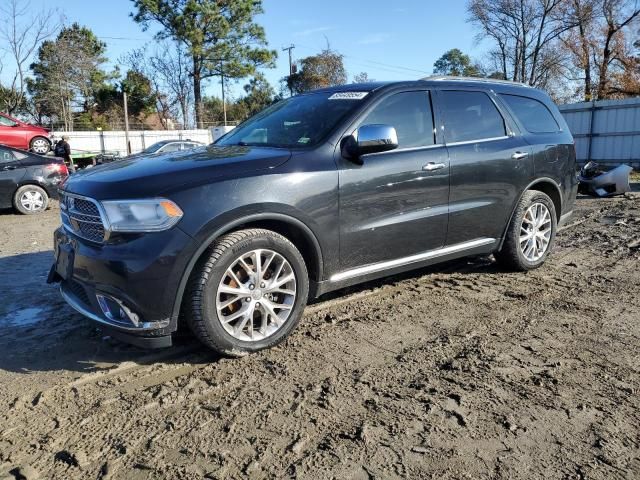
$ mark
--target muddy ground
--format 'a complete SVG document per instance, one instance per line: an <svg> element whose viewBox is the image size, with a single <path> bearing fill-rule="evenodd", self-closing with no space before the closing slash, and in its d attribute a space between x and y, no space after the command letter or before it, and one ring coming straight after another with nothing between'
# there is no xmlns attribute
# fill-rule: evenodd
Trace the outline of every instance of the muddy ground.
<svg viewBox="0 0 640 480"><path fill-rule="evenodd" d="M552 259L541 269L527 274L503 273L486 257L449 263L338 293L309 307L299 328L282 346L242 359L219 359L186 337L171 349L149 353L114 341L63 303L54 287L43 283L51 260L51 235L58 222L57 206L37 218L0 213L0 478L121 479L200 478L405 478L640 479L640 247L640 193L624 198L601 200L580 197L572 223L560 233Z"/></svg>

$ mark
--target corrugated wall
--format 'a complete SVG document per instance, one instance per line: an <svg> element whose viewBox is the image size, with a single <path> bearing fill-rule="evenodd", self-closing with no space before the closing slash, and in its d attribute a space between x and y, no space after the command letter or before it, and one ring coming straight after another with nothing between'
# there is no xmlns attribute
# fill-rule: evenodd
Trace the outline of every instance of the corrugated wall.
<svg viewBox="0 0 640 480"><path fill-rule="evenodd" d="M568 124L575 139L578 161L582 164L590 160L609 165L629 164L636 168L640 168L640 98L587 102L558 106Z"/></svg>

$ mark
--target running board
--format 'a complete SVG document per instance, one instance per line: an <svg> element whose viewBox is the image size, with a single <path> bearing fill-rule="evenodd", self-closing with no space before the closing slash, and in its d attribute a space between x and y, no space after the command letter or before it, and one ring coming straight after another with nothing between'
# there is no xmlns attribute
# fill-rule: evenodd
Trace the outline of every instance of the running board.
<svg viewBox="0 0 640 480"><path fill-rule="evenodd" d="M406 257L360 267L335 274L330 279L331 282L337 282L348 279L378 272L419 262L452 254L495 243L497 239L491 238L480 238L474 240L445 247Z"/></svg>

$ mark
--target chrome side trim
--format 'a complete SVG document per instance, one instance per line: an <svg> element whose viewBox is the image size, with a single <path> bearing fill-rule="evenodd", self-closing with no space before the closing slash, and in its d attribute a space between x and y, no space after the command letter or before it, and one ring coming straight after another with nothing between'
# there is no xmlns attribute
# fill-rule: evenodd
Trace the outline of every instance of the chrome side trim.
<svg viewBox="0 0 640 480"><path fill-rule="evenodd" d="M470 249L495 243L497 239L491 238L480 238L474 240L453 245L425 252L411 256L369 265L349 270L333 275L330 279L331 282L337 282L347 279L387 270L392 268L406 265L459 252Z"/></svg>
<svg viewBox="0 0 640 480"><path fill-rule="evenodd" d="M482 143L500 140L504 140L510 138L510 136L502 136L498 137L494 137L475 140L473 140L457 142L446 143L446 146L455 146L471 144Z"/></svg>
<svg viewBox="0 0 640 480"><path fill-rule="evenodd" d="M403 148L401 147L391 150L384 152L370 153L362 156L363 158L368 157L381 156L386 154L402 152L409 152L427 150L438 148L444 149L446 145L443 143L437 143L435 144L416 147L407 147Z"/></svg>
<svg viewBox="0 0 640 480"><path fill-rule="evenodd" d="M103 318L100 317L91 311L87 309L73 298L73 297L65 292L61 283L60 288L60 293L64 300L75 310L79 313L95 322L114 328L121 330L132 331L138 331L153 330L167 327L170 323L170 319L154 322L142 322L139 327L128 327L118 323L112 323Z"/></svg>

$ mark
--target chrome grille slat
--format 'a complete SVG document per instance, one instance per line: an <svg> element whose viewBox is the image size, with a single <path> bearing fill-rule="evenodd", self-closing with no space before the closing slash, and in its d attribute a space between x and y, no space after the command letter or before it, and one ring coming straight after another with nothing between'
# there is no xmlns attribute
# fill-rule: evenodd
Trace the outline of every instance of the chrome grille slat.
<svg viewBox="0 0 640 480"><path fill-rule="evenodd" d="M62 224L69 230L81 237L92 242L101 243L104 241L105 233L104 223L98 206L96 202L90 199L63 192L60 192L61 212Z"/></svg>

